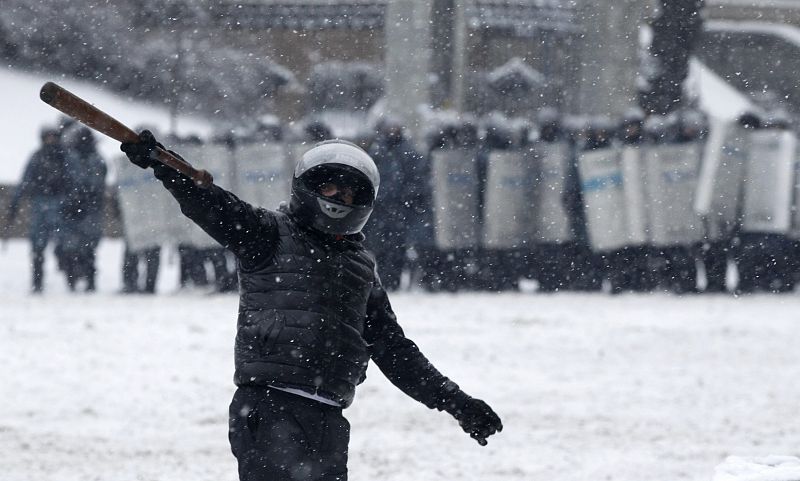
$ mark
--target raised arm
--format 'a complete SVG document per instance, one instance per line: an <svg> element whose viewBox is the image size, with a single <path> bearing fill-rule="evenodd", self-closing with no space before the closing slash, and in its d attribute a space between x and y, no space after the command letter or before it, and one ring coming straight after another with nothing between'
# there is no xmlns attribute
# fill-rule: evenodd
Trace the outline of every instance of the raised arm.
<svg viewBox="0 0 800 481"><path fill-rule="evenodd" d="M421 352L415 343L406 337L396 318L384 289L379 282L371 294L368 306L368 316L365 331L365 339L371 346L371 357L389 380L406 394L430 408L447 412L456 418L464 431L483 445L487 444L486 438L494 433L503 430L501 420L483 400L473 398L460 389L458 385L439 372Z"/></svg>
<svg viewBox="0 0 800 481"><path fill-rule="evenodd" d="M143 168L152 167L156 176L178 202L182 213L200 227L221 245L234 253L245 268L255 267L272 255L270 247L277 243L278 235L273 214L265 209L255 208L248 203L241 200L232 193L215 185L200 187L190 178L165 165L153 160L151 153L157 144L151 133L143 131L141 135L142 141L135 144L123 143L121 148L133 163Z"/></svg>

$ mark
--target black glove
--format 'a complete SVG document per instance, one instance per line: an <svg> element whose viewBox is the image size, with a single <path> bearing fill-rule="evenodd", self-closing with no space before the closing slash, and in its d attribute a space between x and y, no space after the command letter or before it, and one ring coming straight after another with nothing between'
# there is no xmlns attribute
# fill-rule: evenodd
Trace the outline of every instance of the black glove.
<svg viewBox="0 0 800 481"><path fill-rule="evenodd" d="M126 142L121 144L120 149L126 154L130 161L141 168L146 169L157 164L157 148L165 148L159 143L158 143L152 133L148 130L143 130L139 135L139 142Z"/></svg>
<svg viewBox="0 0 800 481"><path fill-rule="evenodd" d="M448 412L455 417L462 429L474 439L482 446L488 445L486 438L497 432L501 432L503 428L501 420L497 414L484 401L466 396L462 401L450 406Z"/></svg>

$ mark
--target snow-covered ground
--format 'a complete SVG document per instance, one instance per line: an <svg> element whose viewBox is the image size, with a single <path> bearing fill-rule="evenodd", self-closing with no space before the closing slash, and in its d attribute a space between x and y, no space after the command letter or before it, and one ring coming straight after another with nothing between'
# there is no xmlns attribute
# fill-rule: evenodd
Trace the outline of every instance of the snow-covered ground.
<svg viewBox="0 0 800 481"><path fill-rule="evenodd" d="M715 467L729 456L800 455L800 420L798 416L800 349L800 296L704 296L568 294L402 294L392 296L402 325L440 369L473 394L489 401L503 418L506 429L481 449L445 414L427 410L392 387L373 366L347 415L352 425L350 480L357 481L682 480L711 480ZM101 243L99 293L69 295L50 262L44 296L28 296L27 245L22 241L12 241L0 254L0 481L174 480L219 481L236 479L235 462L227 447L226 409L232 392L232 354L237 296L175 292L175 266L167 261L158 297L118 295L121 246L116 240Z"/></svg>

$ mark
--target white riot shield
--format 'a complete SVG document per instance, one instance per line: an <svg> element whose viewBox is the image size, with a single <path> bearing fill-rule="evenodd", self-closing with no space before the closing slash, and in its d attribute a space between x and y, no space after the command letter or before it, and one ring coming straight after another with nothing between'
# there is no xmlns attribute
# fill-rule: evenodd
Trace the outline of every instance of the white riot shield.
<svg viewBox="0 0 800 481"><path fill-rule="evenodd" d="M431 172L434 189L433 194L435 236L436 247L443 250L458 249L474 247L478 244L477 233L477 224L479 216L479 181L477 169L476 151L473 149L435 150L431 155Z"/></svg>
<svg viewBox="0 0 800 481"><path fill-rule="evenodd" d="M152 170L139 168L130 162L126 157L122 156L115 159L117 167L117 193L125 242L131 250L136 251L174 242L176 235L181 231L183 224L183 217L177 202L154 176Z"/></svg>
<svg viewBox="0 0 800 481"><path fill-rule="evenodd" d="M622 174L627 238L627 245L641 245L647 243L649 227L647 220L646 175L646 170L642 160L642 147L635 145L627 145L622 148L620 154L620 165Z"/></svg>
<svg viewBox="0 0 800 481"><path fill-rule="evenodd" d="M585 207L585 211L589 238L592 249L599 252L615 250L627 245L627 222L625 216L625 197L623 187L623 174L620 161L620 150L615 147L583 152L579 155L578 166Z"/></svg>
<svg viewBox="0 0 800 481"><path fill-rule="evenodd" d="M569 218L563 202L563 198L570 157L569 145L565 142L551 143L540 142L536 144L533 153L533 163L537 172L536 182L533 187L534 191L534 205L537 206L535 213L533 232L535 242L560 244L572 240L572 233L570 229Z"/></svg>
<svg viewBox="0 0 800 481"><path fill-rule="evenodd" d="M535 176L530 156L524 150L515 150L501 151L490 152L488 157L487 178L484 195L483 228L483 245L488 248L497 249L510 249L530 246L532 221L535 217L533 213L535 206L533 196L533 183Z"/></svg>
<svg viewBox="0 0 800 481"><path fill-rule="evenodd" d="M765 129L755 131L750 135L751 147L747 165L744 186L743 231L765 233L788 234L791 228L794 185L795 163L797 147L797 139L794 133L782 130Z"/></svg>
<svg viewBox="0 0 800 481"><path fill-rule="evenodd" d="M293 168L295 163L287 155L287 150L283 144L254 142L238 145L236 152L237 177L239 185L236 193L241 199L254 205L272 210L277 209L280 203L289 201Z"/></svg>
<svg viewBox="0 0 800 481"><path fill-rule="evenodd" d="M310 141L306 141L302 142L291 142L284 144L286 158L291 170L292 171L303 155L315 145L315 143Z"/></svg>
<svg viewBox="0 0 800 481"><path fill-rule="evenodd" d="M171 148L198 169L204 169L211 173L214 179L214 184L227 190L235 190L235 167L233 156L226 144L220 143L187 143L175 143ZM175 242L179 244L187 244L199 248L215 248L220 246L217 242L189 219L181 215L176 224L181 226L176 235Z"/></svg>
<svg viewBox="0 0 800 481"><path fill-rule="evenodd" d="M689 245L703 240L705 231L701 217L695 212L694 205L699 173L700 161L703 150L703 142L650 146L644 149L643 159L647 173L647 203L650 232L650 243L655 246Z"/></svg>
<svg viewBox="0 0 800 481"><path fill-rule="evenodd" d="M794 203L792 206L792 229L789 235L796 240L800 240L800 151L799 149L795 157L796 159L794 165ZM798 142L798 147L800 150L800 142Z"/></svg>
<svg viewBox="0 0 800 481"><path fill-rule="evenodd" d="M798 150L795 156L794 168L794 172L793 176L794 180L792 213L792 228L790 232L791 237L796 240L800 240L800 142L798 142Z"/></svg>
<svg viewBox="0 0 800 481"><path fill-rule="evenodd" d="M745 169L750 147L749 137L751 132L734 123L718 121L713 123L703 152L695 202L695 211L706 220L707 239L714 240L729 236L737 226L741 205L742 189Z"/></svg>

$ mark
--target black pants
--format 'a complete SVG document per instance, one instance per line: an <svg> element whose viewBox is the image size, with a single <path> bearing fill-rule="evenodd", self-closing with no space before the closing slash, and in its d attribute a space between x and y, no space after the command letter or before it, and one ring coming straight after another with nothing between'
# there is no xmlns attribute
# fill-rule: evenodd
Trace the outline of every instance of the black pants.
<svg viewBox="0 0 800 481"><path fill-rule="evenodd" d="M138 292L155 293L157 278L160 265L160 247L154 247L136 251L130 251L126 246L122 270L124 292L133 293ZM143 258L145 265L145 285L143 289L139 285L139 263Z"/></svg>
<svg viewBox="0 0 800 481"><path fill-rule="evenodd" d="M762 291L767 292L791 292L794 288L793 274L795 261L792 252L792 243L785 235L761 233L742 233L740 237L740 242L736 260L739 273L739 283L736 290L745 293Z"/></svg>
<svg viewBox="0 0 800 481"><path fill-rule="evenodd" d="M652 289L651 273L648 264L648 249L644 246L638 245L636 246L627 246L620 249L609 254L607 258L607 273L611 286L611 292L615 294L628 291L635 292L646 292Z"/></svg>
<svg viewBox="0 0 800 481"><path fill-rule="evenodd" d="M181 288L187 287L190 282L195 286L204 286L208 285L208 279L204 264L204 259L202 250L190 245L184 244L179 244L178 248L179 262L180 266L179 271L179 283Z"/></svg>
<svg viewBox="0 0 800 481"><path fill-rule="evenodd" d="M708 242L704 245L702 251L702 259L705 267L707 283L705 288L706 292L725 292L727 289L727 278L728 262L731 252L731 242L727 239Z"/></svg>
<svg viewBox="0 0 800 481"><path fill-rule="evenodd" d="M348 421L343 417L341 408L326 405L297 395L263 387L240 387L235 393L230 406L229 427L229 438L233 454L237 458L240 481L347 481L347 459L350 427Z"/></svg>

